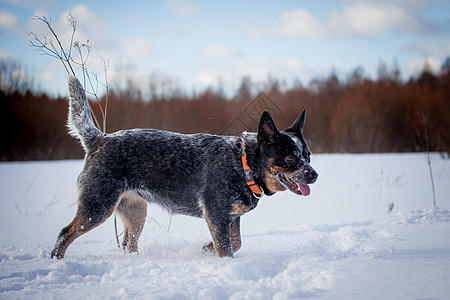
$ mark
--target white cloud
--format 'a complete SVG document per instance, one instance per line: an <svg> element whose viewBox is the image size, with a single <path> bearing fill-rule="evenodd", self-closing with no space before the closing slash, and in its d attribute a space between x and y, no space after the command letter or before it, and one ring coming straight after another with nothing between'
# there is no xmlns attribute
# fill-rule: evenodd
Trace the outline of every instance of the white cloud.
<svg viewBox="0 0 450 300"><path fill-rule="evenodd" d="M403 8L388 3L382 4L371 2L373 3L356 3L350 6L345 7L342 14L332 13L329 19L329 28L330 32L336 31L338 33L351 34L374 36L391 30L414 33L415 29L420 26L415 19L411 17L409 13Z"/></svg>
<svg viewBox="0 0 450 300"><path fill-rule="evenodd" d="M15 15L4 10L3 10L1 11L0 12L0 27L6 27L11 29L15 29L17 27L19 20L19 18Z"/></svg>
<svg viewBox="0 0 450 300"><path fill-rule="evenodd" d="M419 4L408 6L408 2L396 1L344 1L342 5L342 10L330 10L324 17L320 18L308 11L303 9L297 9L290 11L285 11L280 13L277 18L274 25L270 27L249 27L247 33L252 36L261 37L278 37L292 39L304 37L317 38L336 36L356 36L375 37L390 31L394 31L412 34L421 34L427 31L429 26L419 19L414 17L415 11L422 8Z"/></svg>
<svg viewBox="0 0 450 300"><path fill-rule="evenodd" d="M21 7L32 8L54 6L58 4L58 0L42 0L38 1L34 0L2 0L2 2L5 2L15 6Z"/></svg>
<svg viewBox="0 0 450 300"><path fill-rule="evenodd" d="M249 76L255 82L265 82L269 75L277 79L285 79L289 82L295 79L304 80L310 76L311 70L302 61L297 58L292 57L284 58L269 58L261 56L251 56L226 65L221 68L211 68L202 70L195 75L195 80L201 84L208 86L215 85L225 82L235 87L239 84L243 76Z"/></svg>
<svg viewBox="0 0 450 300"><path fill-rule="evenodd" d="M432 57L426 57L422 58L412 59L405 64L404 67L405 74L416 76L421 73L424 69L424 65L425 67L426 63L433 73L437 73L440 69L441 65L441 62L436 59Z"/></svg>
<svg viewBox="0 0 450 300"><path fill-rule="evenodd" d="M63 11L56 20L58 21L54 22L45 12L37 11L32 15L40 18L47 17L58 37L62 43L64 48L68 49L72 37L73 29L69 21L69 15L72 15L76 21L76 30L74 40L84 44L88 39L96 50L102 50L111 44L111 41L107 41L109 27L108 22L99 15L88 9L86 5L81 4L69 9ZM34 18L29 20L27 27L27 33L32 32L38 36L38 37L45 36L50 40L53 38L45 24L39 20Z"/></svg>
<svg viewBox="0 0 450 300"><path fill-rule="evenodd" d="M54 76L53 72L52 72L48 70L44 70L38 74L38 77L39 81L49 81L53 79L54 77Z"/></svg>
<svg viewBox="0 0 450 300"><path fill-rule="evenodd" d="M402 7L414 9L418 9L422 8L427 5L432 1L428 0L377 0L377 5L384 5L388 4L397 6ZM366 4L373 4L374 0L340 0L340 1L343 5Z"/></svg>
<svg viewBox="0 0 450 300"><path fill-rule="evenodd" d="M259 56L255 56L239 61L235 68L232 69L233 73L244 75L250 75L253 81L266 81L269 74L275 78L280 79L290 79L302 77L308 70L307 66L298 58L289 57L285 58L277 57L271 58Z"/></svg>
<svg viewBox="0 0 450 300"><path fill-rule="evenodd" d="M310 12L300 9L295 10L283 12L279 17L276 26L267 32L271 35L279 35L283 37L289 38L302 37L309 37L320 36L324 35L327 29L321 21L314 16Z"/></svg>
<svg viewBox="0 0 450 300"><path fill-rule="evenodd" d="M120 52L124 55L123 56L138 58L143 58L147 57L151 54L152 50L152 48L150 44L145 40L141 38L138 38L134 39L128 39L121 42L121 48Z"/></svg>
<svg viewBox="0 0 450 300"><path fill-rule="evenodd" d="M420 41L422 42L415 41L401 49L403 52L417 54L422 56L431 57L436 57L444 59L446 57L450 55L450 37L443 37L441 38L429 40L426 42Z"/></svg>
<svg viewBox="0 0 450 300"><path fill-rule="evenodd" d="M305 71L306 67L305 65L300 59L296 58L289 58L285 60L284 64L285 64L287 68L291 69L293 71L297 72L301 72Z"/></svg>
<svg viewBox="0 0 450 300"><path fill-rule="evenodd" d="M0 59L7 59L14 58L14 55L8 51L6 51L0 50Z"/></svg>
<svg viewBox="0 0 450 300"><path fill-rule="evenodd" d="M218 84L221 77L222 72L216 72L212 70L205 70L198 72L194 77L196 81L203 85L208 86L213 86Z"/></svg>
<svg viewBox="0 0 450 300"><path fill-rule="evenodd" d="M98 14L90 10L87 6L83 4L79 4L69 10L63 12L59 18L58 25L62 27L68 27L68 15L70 14L76 19L77 23L77 34L86 34L102 36L108 29L108 22Z"/></svg>
<svg viewBox="0 0 450 300"><path fill-rule="evenodd" d="M176 15L183 16L191 15L195 14L198 10L198 6L194 3L187 0L167 0L166 5L167 9Z"/></svg>
<svg viewBox="0 0 450 300"><path fill-rule="evenodd" d="M202 55L209 57L223 59L229 59L229 58L241 56L240 50L235 47L218 45L209 45L205 47L204 47L202 51L201 50Z"/></svg>

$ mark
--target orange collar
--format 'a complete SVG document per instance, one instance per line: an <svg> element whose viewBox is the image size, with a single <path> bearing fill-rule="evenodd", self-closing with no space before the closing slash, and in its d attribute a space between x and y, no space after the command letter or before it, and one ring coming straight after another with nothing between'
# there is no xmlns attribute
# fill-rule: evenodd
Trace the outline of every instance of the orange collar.
<svg viewBox="0 0 450 300"><path fill-rule="evenodd" d="M245 179L248 186L252 191L255 198L260 198L263 196L263 192L259 186L255 183L252 170L250 168L247 163L247 156L245 152L245 147L244 142L242 142L241 147L241 157L243 169L244 169Z"/></svg>

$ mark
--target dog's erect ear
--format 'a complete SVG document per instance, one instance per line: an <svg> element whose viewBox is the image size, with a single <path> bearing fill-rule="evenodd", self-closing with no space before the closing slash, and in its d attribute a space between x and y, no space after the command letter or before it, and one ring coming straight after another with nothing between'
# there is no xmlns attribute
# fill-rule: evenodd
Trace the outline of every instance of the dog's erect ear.
<svg viewBox="0 0 450 300"><path fill-rule="evenodd" d="M289 132L296 134L302 133L303 132L303 128L305 121L305 110L304 108L302 112L291 126L284 131Z"/></svg>
<svg viewBox="0 0 450 300"><path fill-rule="evenodd" d="M258 133L257 138L260 143L262 142L273 143L275 139L275 138L279 133L279 132L272 118L268 112L266 111L262 114L258 128Z"/></svg>

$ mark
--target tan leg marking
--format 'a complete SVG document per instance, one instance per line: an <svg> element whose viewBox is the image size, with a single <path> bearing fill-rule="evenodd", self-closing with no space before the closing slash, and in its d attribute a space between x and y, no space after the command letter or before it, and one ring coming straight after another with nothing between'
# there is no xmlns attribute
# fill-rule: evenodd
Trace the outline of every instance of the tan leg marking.
<svg viewBox="0 0 450 300"><path fill-rule="evenodd" d="M138 240L142 232L145 222L147 214L147 202L135 192L131 191L127 191L120 196L120 200L118 205L116 211L123 223L124 229L124 235L122 243L123 250L131 253L138 252Z"/></svg>
<svg viewBox="0 0 450 300"><path fill-rule="evenodd" d="M235 217L238 217L248 212L251 208L250 206L247 206L241 203L238 203L236 202L232 204L232 210L231 215Z"/></svg>

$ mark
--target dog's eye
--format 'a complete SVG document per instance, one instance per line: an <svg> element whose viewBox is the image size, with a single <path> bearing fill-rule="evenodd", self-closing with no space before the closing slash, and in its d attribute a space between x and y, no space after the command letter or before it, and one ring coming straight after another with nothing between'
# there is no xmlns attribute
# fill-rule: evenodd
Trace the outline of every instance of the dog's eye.
<svg viewBox="0 0 450 300"><path fill-rule="evenodd" d="M311 152L309 151L305 151L304 155L307 160L310 161Z"/></svg>
<svg viewBox="0 0 450 300"><path fill-rule="evenodd" d="M294 156L290 155L284 158L284 162L288 164L292 164L296 162L296 157Z"/></svg>

